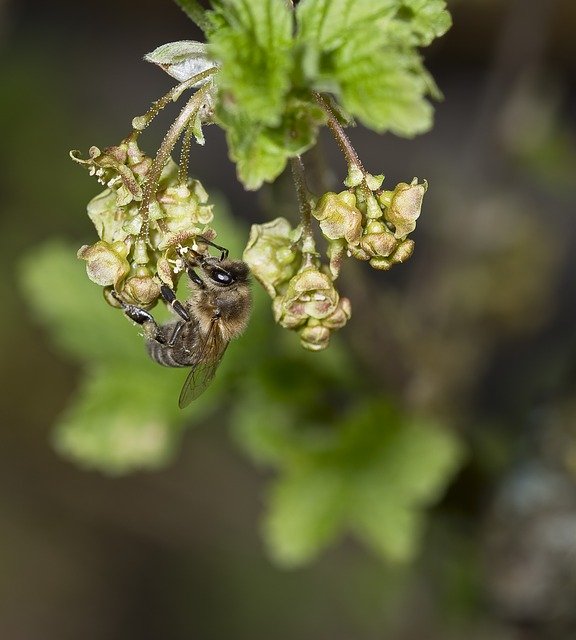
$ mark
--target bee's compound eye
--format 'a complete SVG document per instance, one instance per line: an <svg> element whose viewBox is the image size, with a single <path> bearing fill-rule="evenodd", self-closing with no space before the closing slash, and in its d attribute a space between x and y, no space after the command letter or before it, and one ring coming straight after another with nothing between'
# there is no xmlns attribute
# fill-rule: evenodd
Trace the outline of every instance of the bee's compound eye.
<svg viewBox="0 0 576 640"><path fill-rule="evenodd" d="M226 271L221 269L216 268L211 271L210 276L214 281L220 284L226 285L227 284L231 284L233 280L232 276Z"/></svg>

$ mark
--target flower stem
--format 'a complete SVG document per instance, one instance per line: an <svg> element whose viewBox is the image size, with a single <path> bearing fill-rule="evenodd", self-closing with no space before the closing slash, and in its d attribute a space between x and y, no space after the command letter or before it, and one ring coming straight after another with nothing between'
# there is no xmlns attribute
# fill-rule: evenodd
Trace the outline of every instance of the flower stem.
<svg viewBox="0 0 576 640"><path fill-rule="evenodd" d="M335 115L330 105L324 97L319 92L313 91L313 96L318 103L328 116L327 125L346 159L349 169L353 167L361 171L365 175L365 170L361 162L355 149Z"/></svg>
<svg viewBox="0 0 576 640"><path fill-rule="evenodd" d="M147 127L163 108L164 108L171 102L175 102L181 95L186 90L217 72L217 67L212 67L201 72L173 87L170 91L160 98L152 103L149 109L144 115L135 117L132 122L133 129L141 131Z"/></svg>
<svg viewBox="0 0 576 640"><path fill-rule="evenodd" d="M300 155L290 159L292 175L296 191L299 207L302 231L300 242L305 261L303 266L309 266L312 262L317 252L313 235L311 219L312 219L312 214L308 190L305 177L305 169Z"/></svg>
<svg viewBox="0 0 576 640"><path fill-rule="evenodd" d="M204 98L209 89L209 85L204 85L198 89L185 105L165 136L154 159L145 183L143 197L140 209L143 221L139 236L148 239L149 229L149 209L158 189L160 177L167 161L178 140L202 104Z"/></svg>

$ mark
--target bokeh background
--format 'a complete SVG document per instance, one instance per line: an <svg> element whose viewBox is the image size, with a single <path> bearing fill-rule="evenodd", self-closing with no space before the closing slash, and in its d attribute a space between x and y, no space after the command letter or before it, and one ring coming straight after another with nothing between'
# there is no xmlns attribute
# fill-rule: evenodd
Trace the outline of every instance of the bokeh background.
<svg viewBox="0 0 576 640"><path fill-rule="evenodd" d="M572 260L576 250L576 5L570 0L469 0L450 3L455 26L424 55L446 99L437 105L435 129L412 141L355 129L350 134L367 168L394 183L424 176L431 185L415 237L418 249L410 262L389 273L369 273L367 268L350 266L340 285L353 302L355 315L336 343L374 390L391 398L405 411L417 411L444 420L467 454L425 523L421 546L412 563L387 562L351 539L341 540L304 568L277 568L265 551L259 525L271 472L253 464L232 436L235 394L184 434L166 467L117 476L78 466L53 450L53 428L77 392L83 368L58 347L22 279L37 263L33 292L49 297L54 282L35 259L46 240L56 238L73 247L94 240L84 204L98 192L95 183L68 159L68 149L114 144L128 132L130 120L171 86L170 80L140 58L163 42L198 37L190 23L170 0L101 0L97 2L3 0L0 4L0 108L2 127L0 186L0 294L0 637L7 640L128 639L166 640L240 638L392 640L570 640L576 636L576 278ZM267 220L294 207L280 189L247 194L239 187L220 132L209 130L206 148L192 171L246 223ZM334 177L344 173L334 145L326 138L322 144ZM159 143L170 115L145 134L149 151Z"/></svg>

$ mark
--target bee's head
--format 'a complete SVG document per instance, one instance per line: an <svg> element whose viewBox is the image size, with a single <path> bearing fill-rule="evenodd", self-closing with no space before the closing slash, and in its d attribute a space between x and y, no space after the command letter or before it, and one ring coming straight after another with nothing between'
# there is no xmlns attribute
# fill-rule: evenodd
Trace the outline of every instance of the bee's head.
<svg viewBox="0 0 576 640"><path fill-rule="evenodd" d="M214 286L220 288L227 288L247 283L249 278L249 270L247 265L243 261L235 260L220 260L213 258L209 258L204 260L200 266L203 273L203 279L207 286Z"/></svg>

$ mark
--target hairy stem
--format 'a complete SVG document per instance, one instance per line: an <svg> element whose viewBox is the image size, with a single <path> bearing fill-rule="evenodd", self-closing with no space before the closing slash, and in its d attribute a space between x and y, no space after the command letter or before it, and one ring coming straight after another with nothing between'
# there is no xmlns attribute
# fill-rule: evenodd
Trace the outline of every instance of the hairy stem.
<svg viewBox="0 0 576 640"><path fill-rule="evenodd" d="M152 103L149 109L144 115L135 117L132 122L132 125L135 130L140 131L146 128L158 114L165 107L171 102L175 102L181 95L185 91L218 71L217 67L212 67L201 72L173 87L170 91L160 98Z"/></svg>
<svg viewBox="0 0 576 640"><path fill-rule="evenodd" d="M328 116L327 125L345 157L349 167L355 167L365 174L365 171L356 151L338 120L329 104L323 96L318 92L312 92L315 99Z"/></svg>
<svg viewBox="0 0 576 640"><path fill-rule="evenodd" d="M149 232L149 208L151 203L157 192L160 178L165 165L173 149L177 143L179 138L186 129L190 121L201 106L204 98L209 89L209 85L204 85L189 99L172 125L166 134L157 152L146 180L140 212L143 219L142 227L139 235L147 240Z"/></svg>
<svg viewBox="0 0 576 640"><path fill-rule="evenodd" d="M191 149L192 137L194 134L194 118L191 118L186 128L182 141L180 159L178 171L178 180L180 184L186 184L188 173L189 158Z"/></svg>

